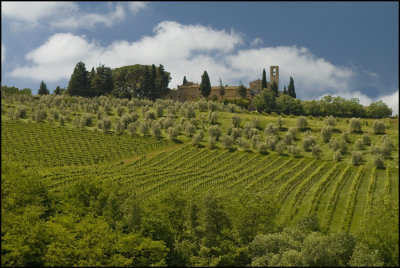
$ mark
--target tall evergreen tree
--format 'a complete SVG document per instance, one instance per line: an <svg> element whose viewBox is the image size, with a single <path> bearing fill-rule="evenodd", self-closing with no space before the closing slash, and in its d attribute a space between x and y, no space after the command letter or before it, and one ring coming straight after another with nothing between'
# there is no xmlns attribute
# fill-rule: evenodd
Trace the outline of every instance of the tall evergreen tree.
<svg viewBox="0 0 400 268"><path fill-rule="evenodd" d="M295 88L293 79L294 78L290 77L290 80L288 88L288 93L291 97L296 98Z"/></svg>
<svg viewBox="0 0 400 268"><path fill-rule="evenodd" d="M275 96L278 96L278 87L275 81L271 84L271 89L275 94Z"/></svg>
<svg viewBox="0 0 400 268"><path fill-rule="evenodd" d="M210 94L211 90L211 86L209 77L207 72L205 70L204 72L201 78L202 78L200 86L200 91L201 89L202 94L204 97L208 97Z"/></svg>
<svg viewBox="0 0 400 268"><path fill-rule="evenodd" d="M150 97L153 101L160 96L161 85L156 86L157 73L156 68L154 64L153 63L151 67L150 80Z"/></svg>
<svg viewBox="0 0 400 268"><path fill-rule="evenodd" d="M186 76L184 76L183 80L183 84L181 85L184 85L188 82L186 78Z"/></svg>
<svg viewBox="0 0 400 268"><path fill-rule="evenodd" d="M265 69L264 67L262 75L261 90L265 88L267 88L266 73Z"/></svg>
<svg viewBox="0 0 400 268"><path fill-rule="evenodd" d="M145 72L143 78L143 80L141 86L141 92L142 98L148 98L150 97L151 85L151 75L148 66L145 67Z"/></svg>
<svg viewBox="0 0 400 268"><path fill-rule="evenodd" d="M60 86L57 86L55 90L53 91L54 95L60 95L61 94L61 90Z"/></svg>
<svg viewBox="0 0 400 268"><path fill-rule="evenodd" d="M41 95L45 95L49 94L49 90L47 88L46 84L42 81L40 85L40 87L38 91L38 94Z"/></svg>
<svg viewBox="0 0 400 268"><path fill-rule="evenodd" d="M70 79L67 91L69 95L74 96L90 96L91 83L89 74L87 70L86 69L85 64L81 61L76 64L76 65Z"/></svg>
<svg viewBox="0 0 400 268"><path fill-rule="evenodd" d="M219 92L222 97L222 99L225 94L225 89L222 83L222 81L220 77L219 78L219 85L220 89L219 87Z"/></svg>
<svg viewBox="0 0 400 268"><path fill-rule="evenodd" d="M288 95L288 92L286 88L286 85L284 85L284 89L283 93L284 95Z"/></svg>
<svg viewBox="0 0 400 268"><path fill-rule="evenodd" d="M170 78L169 74L165 72L164 66L161 63L158 67L158 73L156 81L156 85L157 91L158 93L157 98L161 98L167 94L169 90L168 87L168 83L169 85Z"/></svg>
<svg viewBox="0 0 400 268"><path fill-rule="evenodd" d="M112 69L103 65L98 65L100 66L96 68L96 72L95 72L93 67L91 73L90 71L91 83L91 96L99 96L111 93L113 91L114 87L112 76Z"/></svg>

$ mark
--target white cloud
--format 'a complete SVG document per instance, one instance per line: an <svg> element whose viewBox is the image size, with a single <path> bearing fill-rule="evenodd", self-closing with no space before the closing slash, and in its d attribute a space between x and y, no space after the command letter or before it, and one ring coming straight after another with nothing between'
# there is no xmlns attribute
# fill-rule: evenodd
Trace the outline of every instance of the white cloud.
<svg viewBox="0 0 400 268"><path fill-rule="evenodd" d="M357 97L363 105L367 105L372 101L369 97L359 91L353 92L353 83L357 74L357 69L344 66L337 66L322 58L315 57L307 48L292 46L265 47L249 49L242 48L244 42L241 34L233 31L218 30L201 25L185 25L171 21L164 21L155 26L152 35L142 37L139 41L130 42L123 40L115 41L107 46L102 46L84 36L78 36L71 33L61 33L51 36L44 44L28 53L25 57L28 63L24 66L15 69L7 75L22 78L30 78L36 81L46 81L53 82L63 79L69 79L74 67L78 61L84 61L88 70L97 66L101 63L112 68L135 64L163 64L166 70L171 73L172 79L169 85L172 89L181 84L184 75L189 81L200 82L204 69L208 72L212 85L217 85L220 76L224 84L235 85L241 80L245 85L254 80L261 78L263 68L267 69L267 80L269 80L269 66L277 64L280 68L280 89L289 82L289 76L293 77L295 84L297 96L303 99L314 99L325 94L337 94L343 97ZM393 97L382 96L384 102L398 108L398 102L393 101Z"/></svg>
<svg viewBox="0 0 400 268"><path fill-rule="evenodd" d="M381 100L389 106L393 111L393 115L398 115L399 113L399 90L398 90L392 94L383 96L376 99L378 100L376 101Z"/></svg>
<svg viewBox="0 0 400 268"><path fill-rule="evenodd" d="M56 28L73 29L82 28L93 29L96 24L102 24L108 27L112 26L116 23L125 19L125 8L121 5L116 5L115 10L111 11L107 14L89 13L78 12L67 18L62 18L55 20L50 23L51 28Z"/></svg>
<svg viewBox="0 0 400 268"><path fill-rule="evenodd" d="M138 1L134 2L129 2L128 6L132 13L135 14L140 10L146 8L148 3L146 2L141 2Z"/></svg>
<svg viewBox="0 0 400 268"><path fill-rule="evenodd" d="M257 37L258 38L253 39L250 44L252 47L257 46L263 44L263 40L262 39Z"/></svg>
<svg viewBox="0 0 400 268"><path fill-rule="evenodd" d="M3 15L11 20L10 24L14 30L31 30L39 25L48 25L53 29L76 29L81 28L92 29L97 25L103 25L110 27L126 18L125 9L129 9L134 14L147 7L147 3L141 2L119 3L116 4L110 3L106 6L109 11L103 14L99 13L89 13L81 11L78 5L72 2L2 2L2 15Z"/></svg>

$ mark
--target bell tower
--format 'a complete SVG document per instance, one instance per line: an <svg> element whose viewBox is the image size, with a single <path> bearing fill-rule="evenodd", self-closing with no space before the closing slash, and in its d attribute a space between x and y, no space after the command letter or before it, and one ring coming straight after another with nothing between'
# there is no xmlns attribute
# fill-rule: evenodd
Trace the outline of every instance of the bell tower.
<svg viewBox="0 0 400 268"><path fill-rule="evenodd" d="M277 82L276 83L278 87L279 90L279 66L270 66L270 84L271 86L273 82Z"/></svg>

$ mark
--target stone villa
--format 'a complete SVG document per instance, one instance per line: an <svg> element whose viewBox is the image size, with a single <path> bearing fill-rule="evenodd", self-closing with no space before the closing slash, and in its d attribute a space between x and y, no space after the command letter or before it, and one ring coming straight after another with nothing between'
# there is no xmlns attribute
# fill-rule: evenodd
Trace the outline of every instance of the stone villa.
<svg viewBox="0 0 400 268"><path fill-rule="evenodd" d="M200 89L200 85L197 83L189 82L184 85L178 86L177 85L177 89L173 89L164 97L167 99L178 100L180 101L195 100L198 98L202 97ZM236 99L240 98L238 91L239 86L224 86L225 95L224 93L223 97L220 93L220 86L212 86L211 91L209 97L212 98L215 96L220 100L227 99ZM261 79L258 79L249 83L249 87L246 88L247 92L247 97L250 98L255 95L261 93ZM270 66L270 82L267 82L267 88L269 88L274 81L279 86L279 66Z"/></svg>

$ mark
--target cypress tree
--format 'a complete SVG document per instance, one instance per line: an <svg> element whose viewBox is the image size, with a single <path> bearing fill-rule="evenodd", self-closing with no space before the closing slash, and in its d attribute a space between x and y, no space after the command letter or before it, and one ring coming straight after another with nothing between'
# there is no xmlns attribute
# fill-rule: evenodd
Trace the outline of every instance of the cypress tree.
<svg viewBox="0 0 400 268"><path fill-rule="evenodd" d="M265 88L267 88L266 73L265 69L264 67L262 75L261 90Z"/></svg>
<svg viewBox="0 0 400 268"><path fill-rule="evenodd" d="M93 67L91 73L90 71L91 83L91 96L99 96L107 94L112 92L114 88L114 86L112 78L112 73L111 68L100 65L100 66L96 68L96 72L95 72Z"/></svg>
<svg viewBox="0 0 400 268"><path fill-rule="evenodd" d="M157 76L156 68L154 64L153 63L151 67L150 82L150 90L149 94L150 98L154 101L156 98L160 96L160 84L157 88L156 86L156 82Z"/></svg>
<svg viewBox="0 0 400 268"><path fill-rule="evenodd" d="M204 71L201 82L200 87L201 92L204 97L208 97L210 94L211 90L211 86L208 74L206 71Z"/></svg>
<svg viewBox="0 0 400 268"><path fill-rule="evenodd" d="M294 78L290 77L290 82L288 88L288 93L291 97L296 98L295 88L293 79Z"/></svg>
<svg viewBox="0 0 400 268"><path fill-rule="evenodd" d="M61 93L61 91L60 86L57 86L55 90L52 92L56 95L60 95Z"/></svg>
<svg viewBox="0 0 400 268"><path fill-rule="evenodd" d="M188 82L186 78L186 76L184 76L183 80L183 84L181 85L184 85Z"/></svg>
<svg viewBox="0 0 400 268"><path fill-rule="evenodd" d="M271 84L271 89L275 94L275 96L278 96L278 87L275 81Z"/></svg>
<svg viewBox="0 0 400 268"><path fill-rule="evenodd" d="M40 87L38 91L38 94L41 95L45 95L49 94L49 90L47 88L46 84L42 81L40 85Z"/></svg>
<svg viewBox="0 0 400 268"><path fill-rule="evenodd" d="M148 98L150 94L151 80L151 75L148 67L146 64L145 71L143 79L141 86L141 91L142 98Z"/></svg>
<svg viewBox="0 0 400 268"><path fill-rule="evenodd" d="M81 61L76 64L76 65L70 79L68 87L68 94L72 96L90 96L91 83L89 74L87 70L86 69L85 64Z"/></svg>
<svg viewBox="0 0 400 268"><path fill-rule="evenodd" d="M219 92L222 97L222 99L225 94L225 90L223 85L222 82L221 78L219 76L219 85L220 87Z"/></svg>
<svg viewBox="0 0 400 268"><path fill-rule="evenodd" d="M286 86L285 84L283 94L286 95L288 95L288 92L286 88Z"/></svg>
<svg viewBox="0 0 400 268"><path fill-rule="evenodd" d="M170 79L170 78L169 74L165 72L164 66L161 63L158 68L158 81L159 87L159 97L161 97L168 93L169 89L168 90L168 86Z"/></svg>

